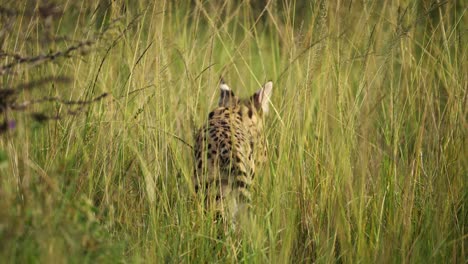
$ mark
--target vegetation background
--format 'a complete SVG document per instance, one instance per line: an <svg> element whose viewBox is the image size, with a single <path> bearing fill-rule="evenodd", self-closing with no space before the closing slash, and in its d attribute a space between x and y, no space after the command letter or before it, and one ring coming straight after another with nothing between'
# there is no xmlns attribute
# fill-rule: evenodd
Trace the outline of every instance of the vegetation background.
<svg viewBox="0 0 468 264"><path fill-rule="evenodd" d="M0 0L0 122L0 262L151 262L204 263L213 262L286 263L310 262L377 263L465 263L467 246L468 104L468 21L466 1L248 1L122 1L18 1ZM269 161L256 177L252 215L240 233L218 237L215 226L195 198L191 183L193 130L204 122L209 111L216 105L220 74L240 96L251 94L269 78L274 82L271 111L266 121Z"/></svg>

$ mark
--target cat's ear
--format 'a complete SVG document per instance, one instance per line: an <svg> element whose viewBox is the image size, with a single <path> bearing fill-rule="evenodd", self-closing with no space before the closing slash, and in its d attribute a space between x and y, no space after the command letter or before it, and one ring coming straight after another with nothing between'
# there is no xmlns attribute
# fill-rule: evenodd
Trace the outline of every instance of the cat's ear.
<svg viewBox="0 0 468 264"><path fill-rule="evenodd" d="M269 109L269 103L272 92L273 84L270 80L260 89L253 95L255 106L256 104L257 109L261 109L264 113L268 113Z"/></svg>
<svg viewBox="0 0 468 264"><path fill-rule="evenodd" d="M228 107L232 105L236 102L236 98L233 92L229 87L224 81L225 80L221 79L220 84L220 96L218 104L221 107Z"/></svg>

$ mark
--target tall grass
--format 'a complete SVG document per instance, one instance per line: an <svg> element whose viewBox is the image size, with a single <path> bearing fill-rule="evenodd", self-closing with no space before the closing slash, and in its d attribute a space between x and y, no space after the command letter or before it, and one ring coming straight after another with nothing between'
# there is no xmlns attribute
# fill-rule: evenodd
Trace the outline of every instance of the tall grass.
<svg viewBox="0 0 468 264"><path fill-rule="evenodd" d="M21 94L22 101L48 94L84 101L107 91L112 97L93 104L83 114L41 124L20 111L12 115L19 127L0 136L0 259L4 262L190 262L237 262L274 263L319 262L462 263L466 262L468 146L467 7L464 1L431 2L389 1L343 3L296 1L228 1L224 3L197 0L185 3L174 1L104 1L100 3L64 1L60 6L65 14L52 22L53 34L70 37L48 49L58 49L73 45L72 39L88 39L110 27L109 32L87 57L80 55L2 76L2 88L47 75L68 75L75 79L69 86L56 85ZM274 83L271 110L266 120L269 160L256 177L251 215L239 230L219 237L209 215L203 213L191 186L192 162L192 138L194 129L202 124L217 101L217 83L221 74L238 95L250 95L270 78ZM11 18L11 29L3 35L2 49L20 54L39 54L48 52L40 42L46 22L26 15L26 10L37 10L38 6L4 1L6 7L15 8L20 12ZM59 113L65 111L60 104L36 106Z"/></svg>

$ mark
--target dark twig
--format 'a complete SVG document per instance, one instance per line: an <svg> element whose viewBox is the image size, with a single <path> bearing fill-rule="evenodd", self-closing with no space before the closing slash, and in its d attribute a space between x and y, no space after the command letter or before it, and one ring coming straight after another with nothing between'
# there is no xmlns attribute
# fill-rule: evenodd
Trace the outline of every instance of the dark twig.
<svg viewBox="0 0 468 264"><path fill-rule="evenodd" d="M62 100L56 97L44 98L44 102L48 101L51 102L56 102L67 105L79 105L81 106L77 108L73 110L74 109L68 109L64 115L57 114L55 115L49 115L43 112L35 112L31 114L32 118L37 121L39 122L43 122L51 120L59 120L63 118L65 116L74 116L83 113L84 106L88 105L95 102L99 101L106 97L109 94L105 93L104 93L99 96L91 100L83 101L72 101ZM39 103L40 100L37 100L36 103Z"/></svg>
<svg viewBox="0 0 468 264"><path fill-rule="evenodd" d="M70 100L64 100L58 97L44 97L40 99L27 101L17 104L15 103L10 106L12 110L23 110L32 105L47 102L52 102L59 103L65 105L86 105L100 100L104 98L109 94L105 93L104 93L93 99L89 100L81 100L76 101Z"/></svg>
<svg viewBox="0 0 468 264"><path fill-rule="evenodd" d="M56 77L50 76L45 78L21 84L11 88L6 88L0 89L0 113L1 113L14 106L16 104L17 96L22 91L28 90L42 86L49 83L67 83L71 81L71 79L67 77Z"/></svg>
<svg viewBox="0 0 468 264"><path fill-rule="evenodd" d="M45 62L52 61L58 58L63 57L70 57L70 54L85 47L89 47L94 44L95 41L87 40L81 42L76 45L74 45L65 50L61 51L54 52L49 54L44 54L36 56L31 57L27 57L15 56L15 61L12 62L0 67L0 75L5 75L3 74L9 73L12 68L18 65L25 64L40 64Z"/></svg>
<svg viewBox="0 0 468 264"><path fill-rule="evenodd" d="M9 74L17 74L17 70L22 69L27 69L35 66L42 65L64 58L66 59L79 54L87 54L94 45L99 41L106 41L107 33L116 27L116 23L120 20L115 20L102 30L90 34L87 32L89 39L76 41L71 39L67 36L53 36L52 21L63 16L65 11L57 5L45 3L34 8L19 11L13 8L2 6L0 8L0 15L3 21L8 19L27 16L36 17L44 23L44 32L38 36L46 35L45 44L55 44L60 41L68 41L72 43L66 47L40 54L25 55L15 51L11 51L0 49L0 77ZM22 94L45 85L53 85L59 83L63 84L71 82L71 78L64 76L55 77L50 76L28 82L21 82L15 86L7 86L6 83L0 86L0 134L6 133L7 131L12 130L16 127L16 121L11 119L13 116L9 112L20 111L25 112L38 122L43 122L51 120L59 120L67 116L74 116L85 112L88 106L105 98L109 94L105 93L89 100L66 100L58 96L31 95L32 99L20 101ZM49 105L50 104L55 104L59 106L57 113L48 113L47 110L36 110L35 106ZM0 30L0 45L4 37L11 33L11 25L6 24ZM139 15L128 25L113 44L114 47L117 42L128 29L142 15ZM29 37L25 37L21 38L21 31L18 35L24 43L36 42Z"/></svg>
<svg viewBox="0 0 468 264"><path fill-rule="evenodd" d="M61 84L69 83L73 80L72 79L68 77L64 76L55 77L53 76L49 76L44 78L32 81L27 83L23 83L9 89L17 90L18 92L20 91L29 90L51 83L63 83Z"/></svg>

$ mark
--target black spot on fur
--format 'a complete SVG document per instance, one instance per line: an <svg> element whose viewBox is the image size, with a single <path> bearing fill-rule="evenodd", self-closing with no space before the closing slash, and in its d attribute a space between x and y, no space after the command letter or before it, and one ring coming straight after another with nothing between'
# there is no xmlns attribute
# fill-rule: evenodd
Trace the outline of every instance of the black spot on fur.
<svg viewBox="0 0 468 264"><path fill-rule="evenodd" d="M247 184L244 182L240 180L237 180L236 183L237 186L241 188L247 188Z"/></svg>
<svg viewBox="0 0 468 264"><path fill-rule="evenodd" d="M217 130L213 129L211 130L210 131L210 136L213 137L216 135L216 131Z"/></svg>
<svg viewBox="0 0 468 264"><path fill-rule="evenodd" d="M248 114L249 118L252 118L253 112L251 108L249 108Z"/></svg>
<svg viewBox="0 0 468 264"><path fill-rule="evenodd" d="M222 166L223 164L224 166L228 164L229 164L229 158L225 156L222 156L221 159Z"/></svg>
<svg viewBox="0 0 468 264"><path fill-rule="evenodd" d="M200 159L197 166L199 170L200 169L202 168L202 162Z"/></svg>
<svg viewBox="0 0 468 264"><path fill-rule="evenodd" d="M214 115L214 111L213 111L209 113L209 119L212 119Z"/></svg>

